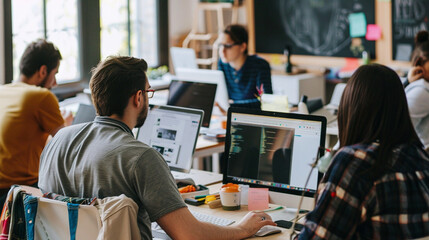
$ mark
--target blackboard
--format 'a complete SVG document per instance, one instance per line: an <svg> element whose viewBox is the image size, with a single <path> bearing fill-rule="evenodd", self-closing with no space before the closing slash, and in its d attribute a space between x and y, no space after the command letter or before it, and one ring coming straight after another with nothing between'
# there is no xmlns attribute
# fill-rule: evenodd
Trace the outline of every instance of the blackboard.
<svg viewBox="0 0 429 240"><path fill-rule="evenodd" d="M428 21L429 13L429 0L392 0L392 46L393 58L394 60L409 61L412 50L414 47L414 36L421 30L429 30L429 25Z"/></svg>
<svg viewBox="0 0 429 240"><path fill-rule="evenodd" d="M375 24L375 0L254 0L255 42L256 52L263 53L282 53L286 45L290 45L292 49L292 54L305 55L345 57L362 57L361 52L364 50L370 53L371 58L375 58L375 41L366 41L365 37L354 39L352 43L361 42L360 47L351 49L352 41L350 34L348 15L352 13L358 13L363 12L366 16L366 20L367 24Z"/></svg>

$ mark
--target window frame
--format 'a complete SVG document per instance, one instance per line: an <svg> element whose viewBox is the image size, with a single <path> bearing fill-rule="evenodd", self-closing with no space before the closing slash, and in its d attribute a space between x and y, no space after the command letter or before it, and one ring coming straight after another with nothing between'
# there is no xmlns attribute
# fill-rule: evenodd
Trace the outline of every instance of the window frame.
<svg viewBox="0 0 429 240"><path fill-rule="evenodd" d="M51 90L61 100L73 96L77 93L82 92L83 89L88 87L89 82L91 75L91 69L99 63L101 54L100 17L100 5L99 0L77 0L78 16L78 35L80 79L76 82L64 83ZM12 30L12 0L3 0L4 32L4 61L3 60L4 67L4 83L10 83L13 78L13 53ZM157 23L159 44L157 50L159 63L156 65L168 65L168 0L156 0Z"/></svg>

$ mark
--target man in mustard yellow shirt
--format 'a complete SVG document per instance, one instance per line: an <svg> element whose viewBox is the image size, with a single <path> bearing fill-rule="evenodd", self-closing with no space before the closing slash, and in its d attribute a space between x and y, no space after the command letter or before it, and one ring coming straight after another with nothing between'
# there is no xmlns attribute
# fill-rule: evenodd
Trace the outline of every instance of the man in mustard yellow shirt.
<svg viewBox="0 0 429 240"><path fill-rule="evenodd" d="M20 75L16 82L0 86L0 210L10 187L12 184L33 185L37 183L38 178L39 162L40 156L49 135L54 135L65 123L59 108L58 100L49 89L57 84L55 76L58 71L59 65L62 58L58 49L51 43L44 40L39 40L30 44L26 49L20 61Z"/></svg>

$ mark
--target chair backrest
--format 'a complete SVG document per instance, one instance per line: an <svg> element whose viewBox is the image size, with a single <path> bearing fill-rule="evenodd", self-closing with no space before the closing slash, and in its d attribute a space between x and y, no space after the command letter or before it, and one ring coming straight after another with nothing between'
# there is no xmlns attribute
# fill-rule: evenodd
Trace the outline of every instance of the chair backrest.
<svg viewBox="0 0 429 240"><path fill-rule="evenodd" d="M0 240L5 239L9 239L12 235L17 236L21 239L64 239L68 240L83 239L101 239L105 240L122 239L140 239L141 236L137 222L138 205L131 199L122 194L119 196L109 197L101 199L93 198L88 199L82 198L74 198L66 197L51 193L44 197L39 189L33 187L13 185L8 194L7 201L0 217Z"/></svg>
<svg viewBox="0 0 429 240"><path fill-rule="evenodd" d="M35 224L34 239L97 239L100 230L102 225L99 213L95 206L83 205L77 205L77 208L73 208L74 204L64 202L45 198L38 198L37 214L34 223Z"/></svg>

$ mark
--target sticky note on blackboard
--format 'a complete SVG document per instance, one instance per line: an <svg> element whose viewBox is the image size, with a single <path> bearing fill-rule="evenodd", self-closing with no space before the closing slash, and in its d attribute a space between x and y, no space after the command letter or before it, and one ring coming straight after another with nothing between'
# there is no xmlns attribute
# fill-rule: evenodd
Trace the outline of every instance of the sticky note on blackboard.
<svg viewBox="0 0 429 240"><path fill-rule="evenodd" d="M366 17L364 13L360 12L361 13L353 13L348 16L350 27L350 36L354 38L355 37L362 37L366 35L367 26L366 21Z"/></svg>
<svg viewBox="0 0 429 240"><path fill-rule="evenodd" d="M374 41L380 39L381 37L381 30L379 26L375 24L368 24L367 27L366 39L370 41Z"/></svg>

